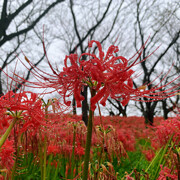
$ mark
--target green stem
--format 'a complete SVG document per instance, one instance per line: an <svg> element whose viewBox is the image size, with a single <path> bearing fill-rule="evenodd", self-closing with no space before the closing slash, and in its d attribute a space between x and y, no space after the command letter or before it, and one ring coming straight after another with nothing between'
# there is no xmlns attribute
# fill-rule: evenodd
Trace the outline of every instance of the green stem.
<svg viewBox="0 0 180 180"><path fill-rule="evenodd" d="M13 168L12 169L11 180L14 180L15 176L14 176L16 171L16 167L18 158L18 154L15 158L16 158L14 162Z"/></svg>
<svg viewBox="0 0 180 180"><path fill-rule="evenodd" d="M74 125L73 138L73 146L71 160L71 177L73 180L73 174L75 163L75 156L74 158L75 152L75 147L76 133L76 125Z"/></svg>
<svg viewBox="0 0 180 180"><path fill-rule="evenodd" d="M90 157L90 149L91 145L92 131L92 121L93 113L90 109L88 123L87 131L86 144L85 151L84 164L83 175L82 180L87 180L88 174L89 161Z"/></svg>
<svg viewBox="0 0 180 180"><path fill-rule="evenodd" d="M3 135L0 140L0 149L8 137L11 131L18 119L16 118L15 117L6 131Z"/></svg>
<svg viewBox="0 0 180 180"><path fill-rule="evenodd" d="M155 174L154 179L158 179L157 178L160 168L160 164L164 165L163 164L164 159L165 161L164 157L168 150L168 148L171 142L174 135L174 133L170 138L163 151L160 159L157 166Z"/></svg>
<svg viewBox="0 0 180 180"><path fill-rule="evenodd" d="M46 156L47 142L47 138L45 134L44 141L44 154L43 167L43 180L47 179L46 178Z"/></svg>
<svg viewBox="0 0 180 180"><path fill-rule="evenodd" d="M40 137L40 141L38 143L39 150L40 164L41 178L41 180L43 180L43 157L42 144L42 139L41 132L39 132Z"/></svg>
<svg viewBox="0 0 180 180"><path fill-rule="evenodd" d="M84 163L84 167L83 171L82 180L87 180L88 176L88 169L89 165L90 153L91 144L92 134L93 121L94 113L91 109L91 107L89 113L88 125L87 130L86 143L85 152ZM91 97L93 97L95 94L95 90L92 89L91 93Z"/></svg>
<svg viewBox="0 0 180 180"><path fill-rule="evenodd" d="M46 175L47 179L50 179L49 175L50 177L50 170L52 169L51 164L53 160L53 154L50 154L49 158L48 159L47 172L46 174L48 175Z"/></svg>

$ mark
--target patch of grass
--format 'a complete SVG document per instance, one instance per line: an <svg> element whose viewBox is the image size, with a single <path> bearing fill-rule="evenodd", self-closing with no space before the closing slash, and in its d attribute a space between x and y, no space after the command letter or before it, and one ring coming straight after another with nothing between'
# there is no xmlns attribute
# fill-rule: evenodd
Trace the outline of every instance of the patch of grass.
<svg viewBox="0 0 180 180"><path fill-rule="evenodd" d="M119 175L121 178L124 177L126 171L129 175L131 173L133 169L136 169L138 172L142 172L142 170L145 170L149 164L149 163L145 158L143 154L139 151L134 151L136 152L128 152L127 155L128 153L128 158L121 158L120 162L118 164L118 161L116 157L113 161L113 164L115 171L119 173Z"/></svg>
<svg viewBox="0 0 180 180"><path fill-rule="evenodd" d="M137 172L144 173L143 170L144 170L148 167L149 163L146 159L143 153L141 152L140 147L141 146L146 147L150 146L150 142L144 139L139 140L141 141L137 141L136 147L136 151L131 152L127 152L127 158L122 157L118 163L118 159L116 158L113 159L113 164L115 171L119 173L119 177L122 178L126 173L126 171L129 175L133 170L134 169L136 169Z"/></svg>

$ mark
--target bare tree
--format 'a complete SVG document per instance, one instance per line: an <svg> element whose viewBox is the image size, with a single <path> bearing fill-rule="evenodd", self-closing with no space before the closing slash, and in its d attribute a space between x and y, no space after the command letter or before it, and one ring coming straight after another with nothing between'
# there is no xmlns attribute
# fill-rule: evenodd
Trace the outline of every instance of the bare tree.
<svg viewBox="0 0 180 180"><path fill-rule="evenodd" d="M168 119L168 115L169 113L174 111L174 109L178 108L178 105L180 100L180 96L178 93L176 96L171 98L165 99L161 101L162 105L162 110L164 119ZM173 65L174 68L173 71L174 74L171 74L171 76L169 76L165 79L165 83L169 82L168 81L168 79L173 78L175 75L180 74L180 67L179 50L180 42L177 41L173 47L174 53L173 53L175 58L176 56L176 60Z"/></svg>
<svg viewBox="0 0 180 180"><path fill-rule="evenodd" d="M170 33L167 28L169 25L169 23L174 16L176 11L177 11L179 6L173 4L166 6L159 1L153 1L149 2L142 0L136 0L136 8L135 17L136 19L134 23L135 37L134 46L137 51L139 46L138 41L141 40L141 46L144 45L148 35L147 33L151 30L151 34L146 46L143 51L141 59L145 59L152 51L152 47L155 47L155 43L157 43L157 41L162 42L163 48L160 54L158 49L150 58L151 60L144 61L140 64L143 71L143 75L142 84L148 84L147 87L149 89L153 86L150 82L158 75L156 68L160 69L164 62L164 67L167 68L173 64L174 58L172 55L168 56L170 51L173 51L173 48L178 41L180 35L180 31L179 27L175 27ZM153 120L155 113L155 109L157 106L158 101L152 102L147 101L151 99L143 98L148 102L144 103L140 102L139 105L147 123L153 124ZM151 9L156 10L156 15L152 15ZM134 82L134 84L137 88L139 82ZM164 79L161 75L159 79ZM163 104L164 109L165 108L166 104ZM168 113L171 109L167 110ZM158 13L158 9L159 11L161 13ZM159 9L161 6L161 10ZM168 62L167 59L165 59L168 58Z"/></svg>
<svg viewBox="0 0 180 180"><path fill-rule="evenodd" d="M31 44L32 48L35 44L36 41L38 43L37 34L36 30L37 25L44 19L47 14L52 13L51 9L52 9L59 4L65 0L47 1L41 0L37 1L29 0L24 1L20 0L16 1L10 0L4 0L0 7L1 12L0 15L0 45L1 49L0 58L1 62L0 77L0 95L4 94L3 93L3 78L2 71L9 65L13 64L23 45L25 46L25 41L27 50L30 43L35 43ZM43 53L34 63L36 67L44 58L44 54ZM30 71L33 69L30 69L26 76L25 80L30 77ZM16 90L22 86L19 84L16 89ZM39 42L43 41L41 39ZM27 41L29 43L27 46Z"/></svg>

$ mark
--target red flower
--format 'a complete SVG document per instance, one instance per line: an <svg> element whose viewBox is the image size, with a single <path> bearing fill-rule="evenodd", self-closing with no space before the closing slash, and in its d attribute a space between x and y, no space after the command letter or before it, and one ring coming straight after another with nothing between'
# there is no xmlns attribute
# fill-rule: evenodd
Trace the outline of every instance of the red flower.
<svg viewBox="0 0 180 180"><path fill-rule="evenodd" d="M166 180L168 176L171 180L178 180L178 179L177 175L173 174L171 174L171 170L167 167L163 167L161 164L160 167L161 169L160 174L157 180Z"/></svg>
<svg viewBox="0 0 180 180"><path fill-rule="evenodd" d="M7 168L9 170L11 169L14 163L13 156L13 155L15 151L13 146L13 142L12 140L10 141L7 139L3 145L0 150L0 164L3 168Z"/></svg>
<svg viewBox="0 0 180 180"><path fill-rule="evenodd" d="M9 124L10 120L11 122L13 118L23 119L23 121L19 121L16 123L20 123L22 126L21 132L22 131L24 131L28 129L29 128L33 129L33 131L37 130L38 127L44 123L44 113L42 107L42 103L41 99L39 99L37 94L28 91L24 91L19 93L14 93L11 91L9 92L3 96L0 97L0 112L3 114L0 114L2 118L0 120L0 127L4 127L6 125L4 124Z"/></svg>
<svg viewBox="0 0 180 180"><path fill-rule="evenodd" d="M157 147L157 143L158 143L160 147L167 144L169 140L171 137L172 135L173 137L173 143L174 141L177 146L180 141L180 122L178 118L172 118L174 119L169 119L165 121L162 121L159 125L155 127L156 131L156 137L155 135L152 139L152 145L156 147L155 148Z"/></svg>
<svg viewBox="0 0 180 180"><path fill-rule="evenodd" d="M48 148L47 152L48 150L48 154L54 154L54 156L58 154L59 153L60 153L59 147L55 145L49 145Z"/></svg>
<svg viewBox="0 0 180 180"><path fill-rule="evenodd" d="M151 149L147 150L144 150L142 151L148 161L150 161L154 158L155 154L153 150Z"/></svg>
<svg viewBox="0 0 180 180"><path fill-rule="evenodd" d="M175 85L170 87L165 90L161 90L176 80L178 77L172 81L163 86L159 86L161 82L156 85L150 89L146 90L144 85L138 88L133 88L133 79L137 77L137 75L132 76L135 72L131 68L145 60L145 59L139 62L137 62L141 54L144 47L143 47L135 54L138 54L137 58L131 63L132 57L128 60L124 57L115 55L119 50L117 46L111 45L108 50L106 54L102 51L101 44L97 41L92 40L89 44L90 49L94 42L97 46L99 51L99 56L97 56L93 53L84 53L78 58L78 54L71 54L65 57L63 71L59 73L55 71L52 67L52 65L48 62L51 69L53 73L53 75L43 71L38 68L33 66L31 62L25 58L30 65L34 70L33 74L38 80L38 82L29 82L37 87L46 88L50 87L56 90L62 95L64 99L64 103L69 106L71 102L66 100L73 94L77 103L77 107L81 107L81 102L85 98L81 95L81 91L83 91L84 86L89 86L91 90L96 91L96 95L91 98L91 109L94 111L96 107L96 103L100 101L100 103L104 106L106 105L106 101L108 97L119 100L124 107L130 100L143 101L154 101L164 99L175 95L179 90L175 90L180 84ZM20 79L24 80L22 77L17 77ZM152 84L152 82L146 85L147 86ZM147 100L139 99L143 98ZM166 73L165 77L168 75Z"/></svg>
<svg viewBox="0 0 180 180"><path fill-rule="evenodd" d="M83 147L82 147L79 143L76 148L75 146L75 155L81 156L84 155L85 152Z"/></svg>

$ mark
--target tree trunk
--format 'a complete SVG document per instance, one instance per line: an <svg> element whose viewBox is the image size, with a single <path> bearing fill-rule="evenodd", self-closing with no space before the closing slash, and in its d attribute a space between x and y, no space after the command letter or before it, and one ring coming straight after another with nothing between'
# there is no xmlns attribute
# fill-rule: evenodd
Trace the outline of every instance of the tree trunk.
<svg viewBox="0 0 180 180"><path fill-rule="evenodd" d="M87 99L87 93L88 87L86 86L84 86L84 90L80 93L84 96L84 100L82 102L82 119L84 122L87 127L88 121L88 111L89 109Z"/></svg>
<svg viewBox="0 0 180 180"><path fill-rule="evenodd" d="M126 110L123 110L122 113L123 117L127 117Z"/></svg>
<svg viewBox="0 0 180 180"><path fill-rule="evenodd" d="M164 119L168 119L168 115L169 111L168 112L167 106L166 99L162 101L163 113L163 115Z"/></svg>
<svg viewBox="0 0 180 180"><path fill-rule="evenodd" d="M175 102L172 102L171 100L172 106L170 107L168 107L167 103L167 99L163 100L162 100L163 114L164 119L168 119L168 116L169 112L173 111L174 109L175 107L176 109L176 104L178 104L179 99L178 96Z"/></svg>
<svg viewBox="0 0 180 180"><path fill-rule="evenodd" d="M74 96L73 97L73 103L72 101L73 109L73 115L76 115L77 114L76 107L76 102Z"/></svg>
<svg viewBox="0 0 180 180"><path fill-rule="evenodd" d="M0 81L0 97L3 96L4 94L3 95L2 82ZM1 79L1 74L0 74L0 79ZM1 72L0 72L1 73Z"/></svg>
<svg viewBox="0 0 180 180"><path fill-rule="evenodd" d="M146 108L144 112L143 112L145 120L145 123L151 125L153 125L154 120L155 108L157 104L157 101L153 102L146 102Z"/></svg>
<svg viewBox="0 0 180 180"><path fill-rule="evenodd" d="M145 123L150 125L153 126L154 118L154 113L150 110L146 110L144 113Z"/></svg>

